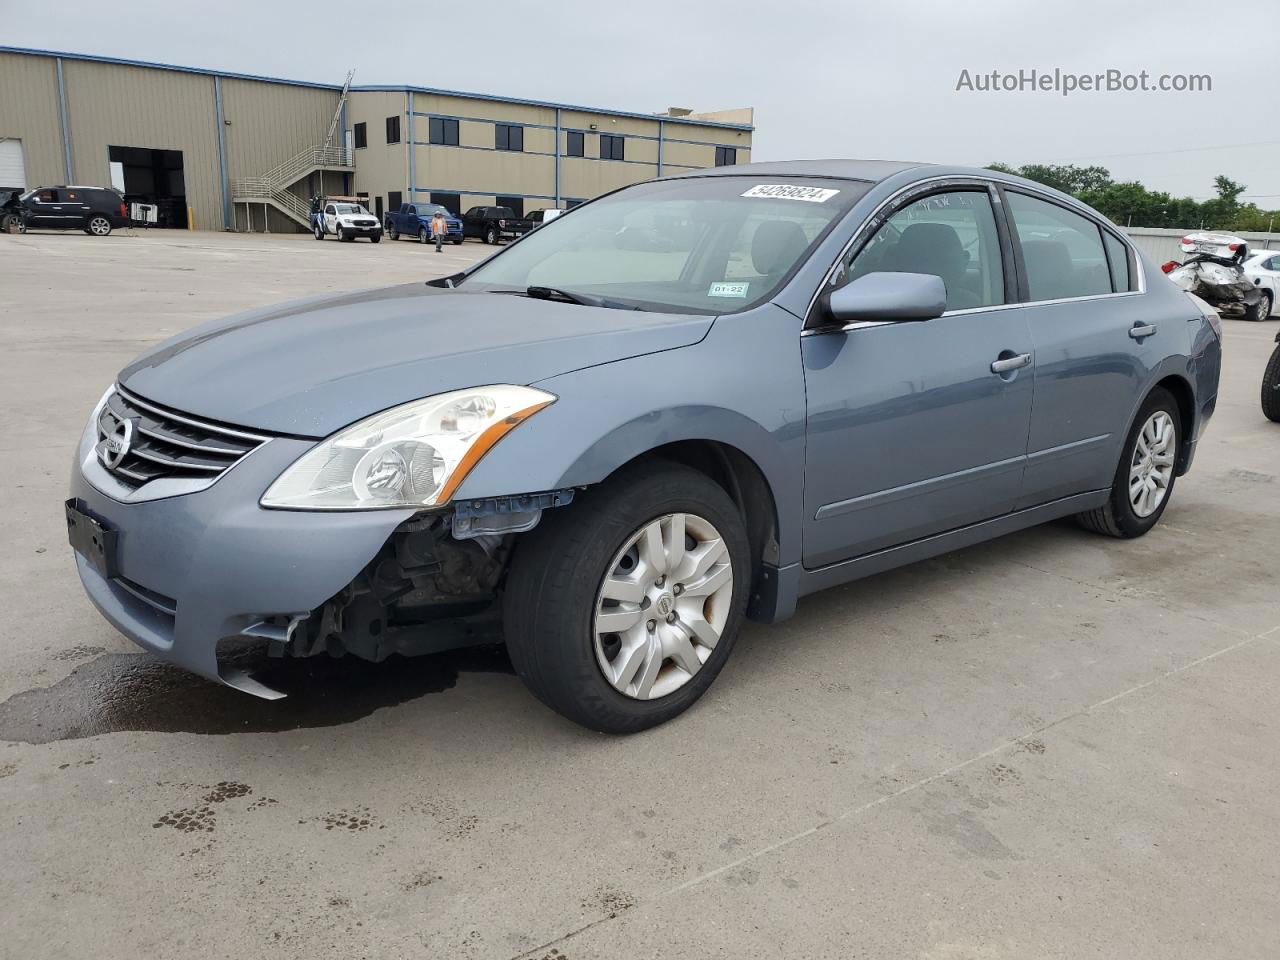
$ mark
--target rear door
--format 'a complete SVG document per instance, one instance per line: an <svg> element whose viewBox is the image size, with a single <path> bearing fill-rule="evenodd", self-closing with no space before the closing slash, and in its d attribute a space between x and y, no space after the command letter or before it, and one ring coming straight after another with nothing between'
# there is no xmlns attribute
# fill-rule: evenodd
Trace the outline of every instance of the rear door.
<svg viewBox="0 0 1280 960"><path fill-rule="evenodd" d="M803 564L812 569L1009 513L1020 493L1032 399L1032 348L1022 309L1008 307L1016 288L1007 273L1010 249L1003 222L995 216L992 190L979 181L907 197L842 269L841 283L878 270L939 275L947 286L947 313L928 322L848 324L844 329L808 329L801 343L808 403Z"/></svg>
<svg viewBox="0 0 1280 960"><path fill-rule="evenodd" d="M62 206L62 223L65 228L83 228L87 225L93 211L91 206L92 192L75 188L66 188L61 192Z"/></svg>
<svg viewBox="0 0 1280 960"><path fill-rule="evenodd" d="M1137 261L1127 243L1112 229L1079 210L1049 198L1020 191L1004 191L1019 267L1022 300L1035 352L1035 398L1028 445L1028 462L1020 508L1110 486L1130 416L1153 367L1163 358L1172 329L1141 297Z"/></svg>

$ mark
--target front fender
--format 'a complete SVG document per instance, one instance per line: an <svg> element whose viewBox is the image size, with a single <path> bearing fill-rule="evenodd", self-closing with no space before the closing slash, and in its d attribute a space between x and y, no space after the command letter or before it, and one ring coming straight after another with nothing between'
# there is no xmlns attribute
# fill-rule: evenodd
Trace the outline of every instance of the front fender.
<svg viewBox="0 0 1280 960"><path fill-rule="evenodd" d="M799 320L776 307L768 306L747 313L718 319L704 340L689 346L605 364L542 380L534 385L555 394L558 400L505 437L471 472L456 495L461 500L593 485L645 452L677 441L712 440L734 448L755 462L772 491L778 515L779 560L782 565L799 559L805 432L805 399L799 352Z"/></svg>

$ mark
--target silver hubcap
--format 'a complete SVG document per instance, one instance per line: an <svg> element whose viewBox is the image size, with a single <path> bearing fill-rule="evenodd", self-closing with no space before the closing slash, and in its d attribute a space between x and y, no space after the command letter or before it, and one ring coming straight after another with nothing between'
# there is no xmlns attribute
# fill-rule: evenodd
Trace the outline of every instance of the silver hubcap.
<svg viewBox="0 0 1280 960"><path fill-rule="evenodd" d="M105 235L109 229L109 224L104 219L96 218L91 221L90 226L91 231L97 235Z"/></svg>
<svg viewBox="0 0 1280 960"><path fill-rule="evenodd" d="M732 600L733 574L728 548L712 523L694 514L675 513L654 519L633 534L614 558L597 595L594 625L594 643L598 663L609 684L628 697L644 700L667 696L682 687L700 670L716 646L726 623Z"/></svg>
<svg viewBox="0 0 1280 960"><path fill-rule="evenodd" d="M1157 510L1166 497L1173 475L1176 447L1176 429L1172 419L1166 411L1156 411L1147 420L1137 437L1129 477L1129 499L1135 514L1141 518L1149 517Z"/></svg>

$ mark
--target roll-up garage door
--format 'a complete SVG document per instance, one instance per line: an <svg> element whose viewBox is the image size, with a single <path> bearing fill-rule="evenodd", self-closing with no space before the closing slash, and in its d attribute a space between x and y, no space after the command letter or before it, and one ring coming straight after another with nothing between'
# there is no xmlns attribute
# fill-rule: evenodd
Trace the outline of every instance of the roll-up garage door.
<svg viewBox="0 0 1280 960"><path fill-rule="evenodd" d="M17 189L26 190L24 159L21 140L15 139L0 139L0 190L12 190Z"/></svg>

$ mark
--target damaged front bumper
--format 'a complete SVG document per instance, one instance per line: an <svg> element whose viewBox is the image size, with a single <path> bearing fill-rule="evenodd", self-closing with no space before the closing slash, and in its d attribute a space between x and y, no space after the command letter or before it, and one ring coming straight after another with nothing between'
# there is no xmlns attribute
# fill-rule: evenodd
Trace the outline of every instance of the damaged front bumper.
<svg viewBox="0 0 1280 960"><path fill-rule="evenodd" d="M201 491L161 499L125 501L107 493L120 486L93 454L96 436L90 426L83 434L71 478L70 496L75 508L116 534L112 567L100 570L77 551L75 555L81 581L94 605L119 631L143 647L192 672L258 696L274 698L283 695L262 685L230 662L219 662L219 641L241 636L288 641L291 628L348 586L385 545L397 527L414 515L413 509L336 512L299 512L263 509L258 503L263 490L315 442L290 438L272 438Z"/></svg>

